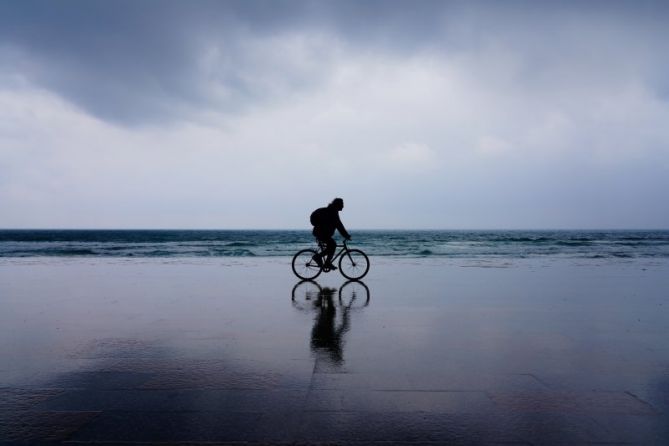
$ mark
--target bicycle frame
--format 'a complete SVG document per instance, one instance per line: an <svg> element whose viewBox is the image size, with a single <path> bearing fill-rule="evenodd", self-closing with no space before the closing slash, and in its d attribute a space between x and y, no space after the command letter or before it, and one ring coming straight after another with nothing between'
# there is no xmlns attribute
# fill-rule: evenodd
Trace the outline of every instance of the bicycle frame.
<svg viewBox="0 0 669 446"><path fill-rule="evenodd" d="M332 264L334 265L336 260L345 253L349 253L349 249L347 245L346 240L344 240L342 245L337 245L335 248L335 254L332 259ZM319 255L324 256L325 244L324 242L318 241L319 248L320 250ZM336 251L337 247L338 248L342 248L337 253Z"/></svg>

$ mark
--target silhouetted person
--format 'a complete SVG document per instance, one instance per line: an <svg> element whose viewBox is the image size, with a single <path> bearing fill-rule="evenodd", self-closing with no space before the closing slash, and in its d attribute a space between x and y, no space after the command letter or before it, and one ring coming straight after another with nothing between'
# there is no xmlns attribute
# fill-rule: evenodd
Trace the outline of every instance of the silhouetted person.
<svg viewBox="0 0 669 446"><path fill-rule="evenodd" d="M347 241L351 238L342 223L339 217L339 213L344 207L344 203L342 198L336 198L326 207L320 208L314 211L311 215L310 220L314 228L312 232L316 239L325 244L325 249L322 254L326 256L325 266L331 270L337 269L332 264L332 259L336 249L336 243L333 238L333 236L336 228ZM323 259L318 257L315 259L320 266Z"/></svg>

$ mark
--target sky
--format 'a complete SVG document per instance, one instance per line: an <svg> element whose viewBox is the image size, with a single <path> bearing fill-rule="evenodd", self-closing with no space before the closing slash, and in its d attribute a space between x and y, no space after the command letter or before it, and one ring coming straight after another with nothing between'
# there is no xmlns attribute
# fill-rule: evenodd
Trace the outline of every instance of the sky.
<svg viewBox="0 0 669 446"><path fill-rule="evenodd" d="M309 229L309 213L340 196L346 203L340 217L349 229L520 229L669 228L669 50L669 4L659 1L400 1L392 0L282 1L65 0L61 1L0 0L0 228L80 228Z"/></svg>

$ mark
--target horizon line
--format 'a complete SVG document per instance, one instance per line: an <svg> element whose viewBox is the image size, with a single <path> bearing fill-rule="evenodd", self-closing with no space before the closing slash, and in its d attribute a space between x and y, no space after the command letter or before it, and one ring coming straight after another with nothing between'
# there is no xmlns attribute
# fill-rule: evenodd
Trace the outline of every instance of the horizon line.
<svg viewBox="0 0 669 446"><path fill-rule="evenodd" d="M90 228L83 227L79 228L73 227L66 228L62 227L41 227L11 228L0 228L0 231L241 231L311 231L311 228L150 228L146 227L142 228ZM603 227L595 228L583 228L573 227L571 228L356 228L346 228L350 231L386 231L390 232L395 231L669 231L669 228L607 228Z"/></svg>

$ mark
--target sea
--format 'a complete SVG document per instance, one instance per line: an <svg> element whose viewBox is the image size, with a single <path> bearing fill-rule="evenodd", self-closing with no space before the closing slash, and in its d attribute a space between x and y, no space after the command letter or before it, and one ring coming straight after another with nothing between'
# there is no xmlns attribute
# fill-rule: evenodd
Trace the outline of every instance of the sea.
<svg viewBox="0 0 669 446"><path fill-rule="evenodd" d="M506 258L511 259L547 257L604 259L669 258L669 230L358 230L350 230L353 238L349 246L363 250L370 256L466 258ZM260 257L291 256L300 249L316 245L309 230L0 230L0 258L60 257L71 258L99 257L104 258L172 258L214 257Z"/></svg>

